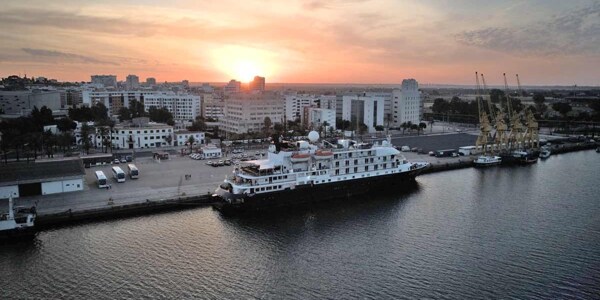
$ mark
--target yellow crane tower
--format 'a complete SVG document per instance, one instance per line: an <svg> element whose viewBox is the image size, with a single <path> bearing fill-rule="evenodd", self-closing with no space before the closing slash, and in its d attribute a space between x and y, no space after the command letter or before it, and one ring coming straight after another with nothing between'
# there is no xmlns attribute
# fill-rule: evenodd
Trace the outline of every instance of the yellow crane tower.
<svg viewBox="0 0 600 300"><path fill-rule="evenodd" d="M510 101L508 86L505 73L503 73L504 81L505 93L507 104L507 109L509 117L511 130L508 136L508 150L520 149L523 145L524 131L524 127L521 121L521 115L516 112L512 110L511 99Z"/></svg>
<svg viewBox="0 0 600 300"><path fill-rule="evenodd" d="M477 89L477 95L476 99L478 106L479 117L480 129L480 133L478 137L476 143L476 147L478 151L481 146L481 152L485 155L487 152L490 133L492 129L487 115L483 107L482 99L481 94L481 89L479 79L478 72L475 72L476 81Z"/></svg>
<svg viewBox="0 0 600 300"><path fill-rule="evenodd" d="M539 148L539 125L533 113L529 109L526 112L526 123L527 129L525 133L523 142L525 148L532 148L536 149ZM519 94L522 95L522 90L518 74L516 74L517 84L518 84Z"/></svg>

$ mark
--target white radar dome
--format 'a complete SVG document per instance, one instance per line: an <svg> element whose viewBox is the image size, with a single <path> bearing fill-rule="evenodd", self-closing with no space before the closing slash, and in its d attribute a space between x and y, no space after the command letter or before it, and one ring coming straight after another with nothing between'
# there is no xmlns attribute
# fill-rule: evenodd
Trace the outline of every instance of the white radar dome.
<svg viewBox="0 0 600 300"><path fill-rule="evenodd" d="M320 136L319 137L319 133L315 131L311 131L310 133L309 131L308 137L309 141L314 142L318 141Z"/></svg>

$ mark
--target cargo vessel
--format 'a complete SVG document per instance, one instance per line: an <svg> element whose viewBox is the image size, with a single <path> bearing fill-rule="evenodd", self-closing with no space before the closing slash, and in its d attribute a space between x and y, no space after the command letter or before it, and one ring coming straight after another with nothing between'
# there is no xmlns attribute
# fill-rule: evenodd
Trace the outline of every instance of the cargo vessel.
<svg viewBox="0 0 600 300"><path fill-rule="evenodd" d="M414 181L416 176L430 165L426 162L408 162L392 144L390 137L379 143L360 143L352 140L342 139L335 142L320 141L318 133L313 131L308 135L309 141L285 142L275 141L269 148L267 159L250 161L245 162L235 168L232 175L227 176L223 183L218 187L213 195L217 200L213 207L225 213L263 210L324 201L354 196L402 189L403 184Z"/></svg>

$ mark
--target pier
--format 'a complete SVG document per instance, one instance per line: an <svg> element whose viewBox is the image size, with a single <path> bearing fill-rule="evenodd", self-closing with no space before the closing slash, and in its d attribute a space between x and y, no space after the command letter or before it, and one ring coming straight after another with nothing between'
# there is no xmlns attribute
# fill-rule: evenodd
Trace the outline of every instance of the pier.
<svg viewBox="0 0 600 300"><path fill-rule="evenodd" d="M72 223L126 217L209 205L213 203L211 195L215 189L232 170L232 166L213 167L206 165L206 160L193 160L186 156L172 156L171 160L159 161L149 158L140 158L135 162L140 170L140 179L127 179L126 183L116 183L109 177L112 189L98 189L94 175L95 171L102 170L109 174L110 165L98 166L86 169L86 186L84 191L68 193L21 198L17 200L19 205L28 206L36 205L38 212L36 225L42 228ZM411 152L401 152L410 161L426 161L430 163L430 167L424 171L423 175L433 173L471 167L476 156L437 157ZM597 146L592 143L566 143L552 146L552 155L568 152L593 149Z"/></svg>

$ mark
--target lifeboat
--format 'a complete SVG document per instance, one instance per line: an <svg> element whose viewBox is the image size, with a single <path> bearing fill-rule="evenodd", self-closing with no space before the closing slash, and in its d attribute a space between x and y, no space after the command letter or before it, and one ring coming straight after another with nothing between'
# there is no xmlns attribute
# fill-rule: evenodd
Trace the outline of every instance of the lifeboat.
<svg viewBox="0 0 600 300"><path fill-rule="evenodd" d="M290 159L291 159L291 161L295 163L300 162L306 162L309 160L310 156L310 154L306 153L296 153L292 155Z"/></svg>
<svg viewBox="0 0 600 300"><path fill-rule="evenodd" d="M324 151L320 150L315 153L315 159L331 159L333 156L333 152L331 151Z"/></svg>

